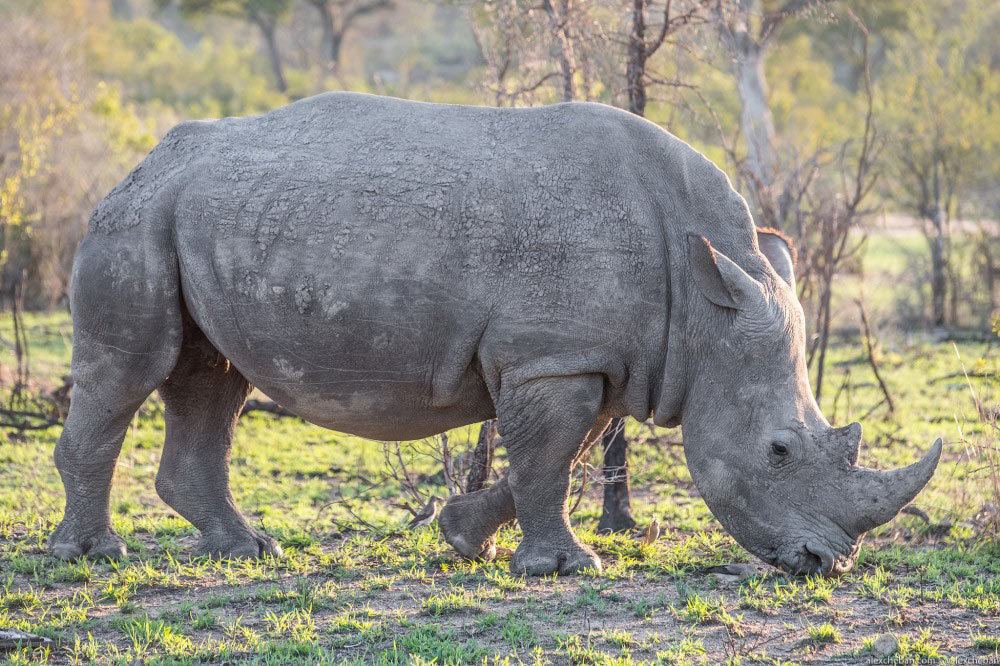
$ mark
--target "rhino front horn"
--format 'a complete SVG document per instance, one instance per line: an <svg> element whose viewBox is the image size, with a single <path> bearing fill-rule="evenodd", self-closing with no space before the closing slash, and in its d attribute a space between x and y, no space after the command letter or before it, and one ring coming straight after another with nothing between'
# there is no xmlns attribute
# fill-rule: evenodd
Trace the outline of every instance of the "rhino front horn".
<svg viewBox="0 0 1000 666"><path fill-rule="evenodd" d="M901 469L883 471L861 468L856 470L856 492L853 507L859 514L856 520L856 532L860 534L889 521L918 494L931 478L938 464L942 450L942 440L938 438L924 457L919 461Z"/></svg>

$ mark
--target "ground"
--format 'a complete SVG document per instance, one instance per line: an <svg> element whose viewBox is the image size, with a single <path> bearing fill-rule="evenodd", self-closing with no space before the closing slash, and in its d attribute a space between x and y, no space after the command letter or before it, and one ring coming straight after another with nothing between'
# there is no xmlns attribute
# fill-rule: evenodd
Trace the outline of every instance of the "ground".
<svg viewBox="0 0 1000 666"><path fill-rule="evenodd" d="M120 458L112 499L113 522L128 544L131 557L123 562L57 561L46 554L45 541L62 514L62 489L51 458L59 426L21 434L0 430L0 628L17 628L53 639L50 648L7 652L8 663L206 663L565 664L869 663L894 647L897 663L1000 663L1000 545L985 525L995 514L998 468L991 464L997 443L996 412L1000 391L1000 351L983 340L942 341L923 334L885 336L879 360L897 410L889 416L856 333L839 337L830 354L821 406L832 422L864 421L863 463L887 468L915 461L938 435L946 441L943 461L931 484L914 502L930 519L904 514L868 536L854 572L835 579L789 577L760 563L742 580L704 571L715 565L755 561L717 525L690 481L677 432L630 424L636 517L642 525L657 517L664 532L648 546L629 536L596 536L600 489L591 483L572 519L579 533L604 558L604 574L530 579L509 575L506 556L487 564L461 561L444 542L436 526L409 529L398 482L387 474L386 446L266 413L248 413L238 427L232 464L234 496L254 523L280 540L286 556L260 562L191 560L196 531L157 498L153 482L163 437L162 405L153 398L136 416ZM71 327L67 315L59 313L26 317L33 376L43 386L66 372ZM401 447L422 493L444 495L441 465L425 454L431 446L419 443ZM450 433L451 449L462 451L479 430L475 426ZM520 535L514 526L502 531L499 546L514 549ZM13 339L8 317L0 337ZM3 365L15 364L6 350Z"/></svg>

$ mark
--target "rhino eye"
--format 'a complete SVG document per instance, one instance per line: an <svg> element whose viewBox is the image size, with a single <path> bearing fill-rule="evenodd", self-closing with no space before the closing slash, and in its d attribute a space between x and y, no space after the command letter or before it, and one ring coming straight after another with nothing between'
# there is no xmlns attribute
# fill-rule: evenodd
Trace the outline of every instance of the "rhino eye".
<svg viewBox="0 0 1000 666"><path fill-rule="evenodd" d="M788 450L787 446L779 442L771 442L771 450L776 456L780 456L782 457L788 455Z"/></svg>

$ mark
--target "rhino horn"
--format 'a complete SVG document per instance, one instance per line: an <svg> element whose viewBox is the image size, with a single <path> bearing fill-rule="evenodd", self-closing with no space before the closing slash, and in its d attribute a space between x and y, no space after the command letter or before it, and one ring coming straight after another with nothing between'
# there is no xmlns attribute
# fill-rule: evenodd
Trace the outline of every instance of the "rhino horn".
<svg viewBox="0 0 1000 666"><path fill-rule="evenodd" d="M942 440L938 438L924 457L919 461L904 468L887 471L859 468L852 470L852 482L855 500L853 510L858 512L852 521L856 532L860 534L889 521L920 492L933 475L939 461L942 450Z"/></svg>
<svg viewBox="0 0 1000 666"><path fill-rule="evenodd" d="M862 439L862 425L856 421L846 426L833 429L832 438L837 448L847 459L851 465L856 465L858 458L860 446Z"/></svg>

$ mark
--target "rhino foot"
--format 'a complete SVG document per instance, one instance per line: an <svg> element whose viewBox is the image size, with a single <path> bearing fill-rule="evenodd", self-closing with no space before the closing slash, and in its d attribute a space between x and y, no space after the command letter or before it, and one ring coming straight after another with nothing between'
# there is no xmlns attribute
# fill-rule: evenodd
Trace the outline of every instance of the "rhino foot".
<svg viewBox="0 0 1000 666"><path fill-rule="evenodd" d="M469 559L493 560L496 553L495 540L496 528L493 521L484 520L480 510L484 495L490 491L484 490L464 495L458 495L450 498L439 514L437 519L444 539L463 557Z"/></svg>
<svg viewBox="0 0 1000 666"><path fill-rule="evenodd" d="M503 478L489 488L466 494L451 497L438 515L438 522L442 533L448 543L462 556L468 559L492 560L496 557L495 535L502 525L516 518L515 506L507 479Z"/></svg>
<svg viewBox="0 0 1000 666"><path fill-rule="evenodd" d="M567 575L578 573L587 569L592 569L598 572L602 571L601 559L587 546L577 543L569 545L555 545L523 541L511 559L510 566L511 573L541 576L554 574Z"/></svg>
<svg viewBox="0 0 1000 666"><path fill-rule="evenodd" d="M251 529L233 532L204 533L193 554L194 557L205 556L224 559L255 559L270 555L276 557L281 557L283 550L274 538Z"/></svg>
<svg viewBox="0 0 1000 666"><path fill-rule="evenodd" d="M107 559L114 560L126 557L127 549L123 540L116 534L110 530L92 537L81 537L71 534L61 526L52 535L49 542L49 550L51 555L59 559L70 560L85 556L95 559Z"/></svg>

